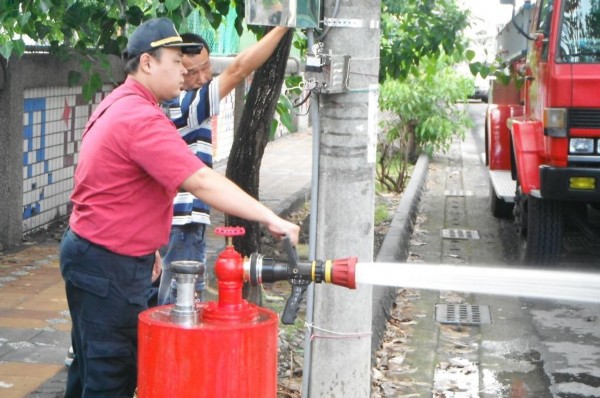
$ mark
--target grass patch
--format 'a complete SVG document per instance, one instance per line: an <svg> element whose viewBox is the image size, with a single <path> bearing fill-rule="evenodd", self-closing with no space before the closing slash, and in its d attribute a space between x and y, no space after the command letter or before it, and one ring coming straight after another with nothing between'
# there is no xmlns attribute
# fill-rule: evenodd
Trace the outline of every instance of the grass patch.
<svg viewBox="0 0 600 398"><path fill-rule="evenodd" d="M386 205L382 203L378 204L377 204L375 209L374 218L375 225L377 225L390 219L390 215L389 213Z"/></svg>

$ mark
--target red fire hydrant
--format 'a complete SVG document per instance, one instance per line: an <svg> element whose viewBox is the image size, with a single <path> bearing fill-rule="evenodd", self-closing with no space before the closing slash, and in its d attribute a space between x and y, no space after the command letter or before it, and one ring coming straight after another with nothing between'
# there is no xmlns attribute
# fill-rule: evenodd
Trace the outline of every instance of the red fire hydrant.
<svg viewBox="0 0 600 398"><path fill-rule="evenodd" d="M138 398L228 398L277 398L277 344L278 316L273 311L250 304L242 298L244 260L231 244L231 236L244 234L243 228L216 228L217 233L227 236L228 244L215 263L215 272L218 279L219 302L200 303L182 304L170 305L153 308L145 311L139 317Z"/></svg>
<svg viewBox="0 0 600 398"><path fill-rule="evenodd" d="M194 276L203 264L191 261L173 262L172 267L178 286L177 302L173 305L161 306L144 311L139 317L138 398L277 398L277 349L278 315L272 311L249 303L242 298L242 288L245 281L254 285L288 279L293 288L281 317L283 324L293 324L305 289L311 283L330 283L354 289L356 257L305 263L299 263L288 237L283 239L288 258L288 264L277 263L256 253L245 259L235 250L231 242L232 237L245 234L241 227L218 227L214 232L227 237L226 249L218 256L215 265L219 295L218 302L194 303Z"/></svg>

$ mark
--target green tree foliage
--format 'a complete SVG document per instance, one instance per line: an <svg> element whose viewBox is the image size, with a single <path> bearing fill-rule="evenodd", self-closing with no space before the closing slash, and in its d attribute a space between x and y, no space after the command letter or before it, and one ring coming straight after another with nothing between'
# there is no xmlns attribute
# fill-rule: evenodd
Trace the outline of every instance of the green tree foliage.
<svg viewBox="0 0 600 398"><path fill-rule="evenodd" d="M442 53L438 56L422 57L417 68L403 80L388 79L381 85L380 109L387 116L382 123L382 130L378 144L378 156L377 179L388 191L403 192L410 163L414 163L419 152L424 151L430 154L440 150L446 150L455 136L463 137L466 129L471 127L472 123L467 113L457 103L466 101L473 88L473 78L460 75L453 67L453 58Z"/></svg>
<svg viewBox="0 0 600 398"><path fill-rule="evenodd" d="M380 62L380 81L382 82L389 78L405 79L411 72L415 72L423 57L436 57L442 54L452 55L456 53L462 54L465 50L465 45L459 33L468 26L468 13L458 7L455 0L382 0L382 8Z"/></svg>
<svg viewBox="0 0 600 398"><path fill-rule="evenodd" d="M97 51L106 54L120 55L127 43L126 33L146 20L155 17L166 16L172 19L177 26L181 25L194 8L203 9L205 16L214 28L218 27L223 17L229 12L230 2L222 0L106 0L101 2L93 0L33 0L25 1L5 0L0 10L0 54L7 58L13 55L23 55L26 37L39 44L51 46L51 51L56 52L93 54ZM243 14L243 2L238 2L238 19L235 25L241 34L241 21Z"/></svg>
<svg viewBox="0 0 600 398"><path fill-rule="evenodd" d="M420 151L431 153L446 149L454 136L463 134L470 121L464 112L456 106L456 101L465 101L473 89L473 79L459 75L452 66L473 57L461 33L468 25L468 12L458 7L456 0L382 0L382 21L380 77L381 86L380 109L387 116L381 125L382 129L378 142L377 180L385 189L396 192L402 192L407 178L410 163L414 163Z"/></svg>
<svg viewBox="0 0 600 398"><path fill-rule="evenodd" d="M0 55L7 59L13 56L20 56L25 53L26 44L34 44L48 47L50 52L64 58L79 57L82 68L90 77L83 82L80 72L70 72L69 85L83 84L84 97L89 98L102 86L98 70L109 72L108 55L120 56L127 44L127 34L145 20L155 17L166 16L172 19L176 26L182 26L193 9L199 8L215 29L230 10L230 2L223 0L71 0L31 0L25 1L3 0L0 10ZM242 30L243 2L236 2L238 14L236 25L239 34Z"/></svg>

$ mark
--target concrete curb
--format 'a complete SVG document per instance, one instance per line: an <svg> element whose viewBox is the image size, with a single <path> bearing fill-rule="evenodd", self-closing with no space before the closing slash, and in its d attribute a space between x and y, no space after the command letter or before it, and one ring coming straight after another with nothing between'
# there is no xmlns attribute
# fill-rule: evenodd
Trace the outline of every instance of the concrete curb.
<svg viewBox="0 0 600 398"><path fill-rule="evenodd" d="M283 218L288 216L295 211L299 209L311 200L311 184L308 185L299 191L298 191L291 197L283 201L278 208L272 208L279 216Z"/></svg>
<svg viewBox="0 0 600 398"><path fill-rule="evenodd" d="M396 211L389 229L385 237L375 262L405 262L409 254L410 241L421 195L428 173L429 159L427 155L421 154L414 168L409 182L402 195L400 203ZM375 355L379 348L390 314L390 310L397 296L399 289L395 287L373 286L372 329L372 362L375 362Z"/></svg>

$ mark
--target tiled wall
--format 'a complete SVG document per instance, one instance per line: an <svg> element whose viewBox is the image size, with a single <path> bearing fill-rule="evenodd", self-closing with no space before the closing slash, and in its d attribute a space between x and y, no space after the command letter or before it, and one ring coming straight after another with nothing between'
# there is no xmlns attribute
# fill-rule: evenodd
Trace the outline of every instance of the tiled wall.
<svg viewBox="0 0 600 398"><path fill-rule="evenodd" d="M89 117L97 105L112 89L112 85L105 85L90 103L84 102L81 93L81 87L55 87L26 89L24 93L23 116L23 232L28 233L45 226L56 218L66 216L70 211L69 197L73 186L73 173L78 160L78 153L82 132ZM230 94L222 100L220 107L222 113L214 120L213 134L218 131L215 147L215 161L225 159L229 153L233 142L234 96Z"/></svg>
<svg viewBox="0 0 600 398"><path fill-rule="evenodd" d="M55 87L26 89L24 93L23 118L23 232L30 232L49 223L56 218L68 214L69 196L73 186L73 173L77 161L78 149L83 129L92 111L106 94L112 90L112 86L106 84L90 103L84 101L81 95L81 87Z"/></svg>

